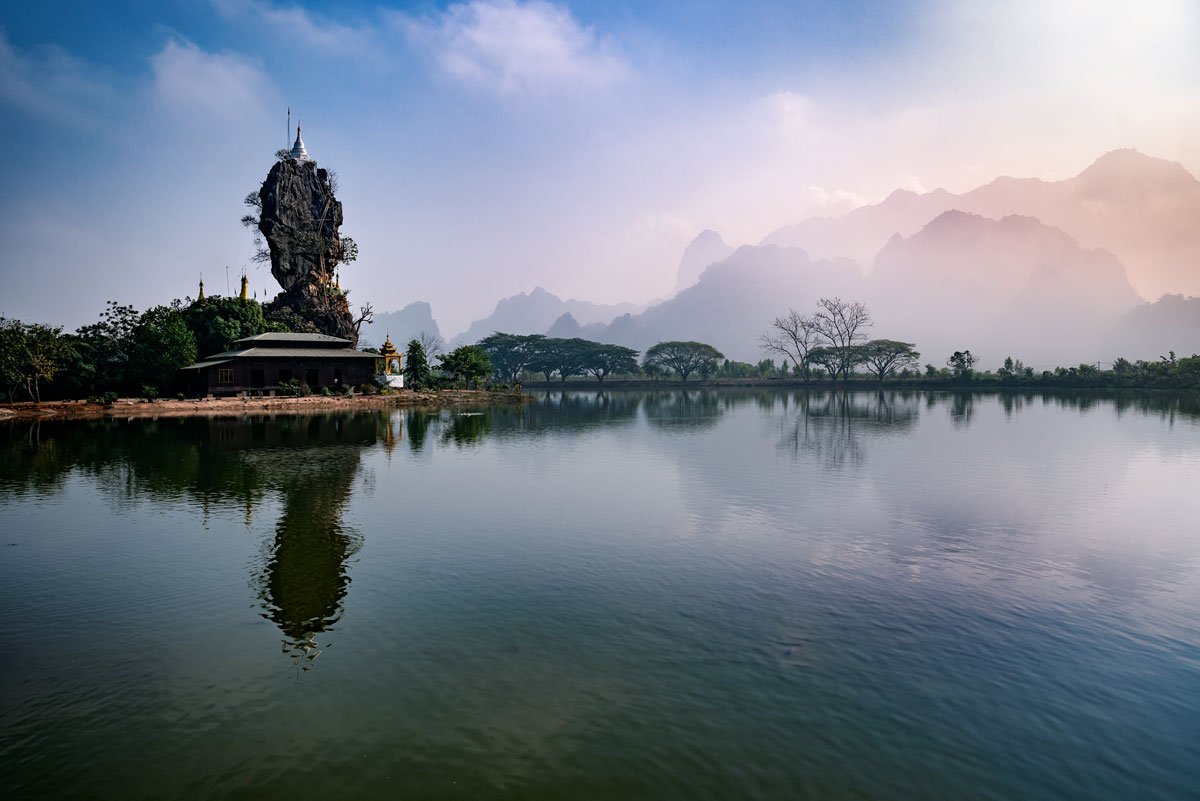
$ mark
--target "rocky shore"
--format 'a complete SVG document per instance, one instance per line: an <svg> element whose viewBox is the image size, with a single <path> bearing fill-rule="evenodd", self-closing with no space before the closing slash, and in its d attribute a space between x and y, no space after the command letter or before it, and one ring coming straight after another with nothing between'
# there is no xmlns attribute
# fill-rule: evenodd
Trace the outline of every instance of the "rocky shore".
<svg viewBox="0 0 1200 801"><path fill-rule="evenodd" d="M530 396L511 392L491 392L476 390L452 390L421 392L402 390L385 395L343 397L316 395L304 397L240 397L192 400L173 400L161 399L153 401L131 398L123 398L110 405L77 401L60 401L10 404L0 408L0 419L29 418L84 419L142 417L170 417L204 415L219 416L272 413L277 414L320 412L343 410L351 411L400 407L442 408L459 406L516 404L530 400Z"/></svg>

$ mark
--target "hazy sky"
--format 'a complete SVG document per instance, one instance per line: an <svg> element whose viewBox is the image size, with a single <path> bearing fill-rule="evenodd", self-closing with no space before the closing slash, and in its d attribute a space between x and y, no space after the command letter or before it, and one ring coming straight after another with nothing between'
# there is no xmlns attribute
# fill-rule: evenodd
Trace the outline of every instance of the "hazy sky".
<svg viewBox="0 0 1200 801"><path fill-rule="evenodd" d="M0 12L0 140L4 153L0 314L76 327L95 318L108 298L143 307L193 293L201 271L209 291L223 292L246 264L255 290L278 291L267 268L250 263L251 237L238 223L242 198L265 178L277 148L287 145L286 110L301 121L310 155L339 174L347 232L359 242L361 258L342 275L353 301L369 300L382 312L427 299L447 335L488 313L498 298L540 285L557 294L602 302L645 301L670 294L682 249L702 228L714 228L731 244L754 243L780 225L878 200L895 188L966 190L1002 174L1058 179L1077 173L1105 151L1126 146L1179 162L1200 176L1200 4L1191 0L922 2L634 3L482 2L406 4L347 2L321 8L253 0L7 3Z"/></svg>

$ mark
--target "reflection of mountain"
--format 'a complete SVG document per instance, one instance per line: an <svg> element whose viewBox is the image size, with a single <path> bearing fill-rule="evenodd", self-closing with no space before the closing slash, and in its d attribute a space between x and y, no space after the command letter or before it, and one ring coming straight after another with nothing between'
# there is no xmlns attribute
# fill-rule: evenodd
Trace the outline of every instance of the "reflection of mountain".
<svg viewBox="0 0 1200 801"><path fill-rule="evenodd" d="M269 617L284 633L288 647L316 655L310 646L314 636L340 617L342 600L348 588L347 561L357 549L362 538L340 522L359 468L360 453L380 440L381 418L377 415L334 415L69 422L0 425L1 500L7 492L55 490L73 471L87 474L110 501L118 505L138 503L147 495L167 498L190 497L204 515L225 508L245 511L247 523L266 497L279 494L283 508L263 563L253 579Z"/></svg>
<svg viewBox="0 0 1200 801"><path fill-rule="evenodd" d="M358 472L361 449L376 442L381 420L376 416L308 417L295 439L279 448L256 450L246 455L256 466L258 473L282 494L283 508L269 553L257 581L266 616L285 633L287 646L296 654L314 658L318 651L314 637L338 621L348 586L347 561L359 548L362 536L342 524L342 517Z"/></svg>

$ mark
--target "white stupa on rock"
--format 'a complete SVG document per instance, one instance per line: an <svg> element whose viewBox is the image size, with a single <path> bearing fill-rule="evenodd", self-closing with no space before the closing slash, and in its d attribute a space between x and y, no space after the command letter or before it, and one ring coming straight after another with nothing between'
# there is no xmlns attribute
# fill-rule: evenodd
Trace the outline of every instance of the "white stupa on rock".
<svg viewBox="0 0 1200 801"><path fill-rule="evenodd" d="M299 124L297 126L297 136L289 157L290 160L308 162L312 160L307 153L301 135L301 128Z"/></svg>

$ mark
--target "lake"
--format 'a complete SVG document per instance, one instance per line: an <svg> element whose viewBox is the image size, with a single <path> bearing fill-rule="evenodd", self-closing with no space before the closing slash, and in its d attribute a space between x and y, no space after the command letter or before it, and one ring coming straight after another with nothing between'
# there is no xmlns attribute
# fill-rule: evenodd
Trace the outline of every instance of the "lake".
<svg viewBox="0 0 1200 801"><path fill-rule="evenodd" d="M1189 395L717 390L547 392L523 407L320 415L0 424L0 594L5 624L0 672L0 784L9 798L139 798L1176 799L1200 794L1200 401Z"/></svg>

